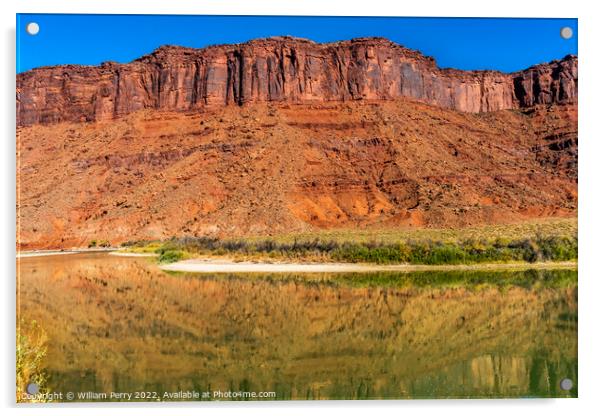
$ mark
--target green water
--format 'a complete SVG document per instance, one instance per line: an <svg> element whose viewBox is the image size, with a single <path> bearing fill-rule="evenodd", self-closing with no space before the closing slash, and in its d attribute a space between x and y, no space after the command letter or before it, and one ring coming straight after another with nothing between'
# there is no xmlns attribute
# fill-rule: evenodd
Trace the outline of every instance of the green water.
<svg viewBox="0 0 602 416"><path fill-rule="evenodd" d="M304 399L410 399L490 397L577 397L577 270L501 272L450 272L265 275L213 275L169 274L161 271L148 259L115 257L105 254L83 254L19 259L19 320L36 320L48 335L48 351L45 363L51 392L148 392L165 400L165 392L194 391L214 399L215 391L275 392L275 400ZM575 386L569 392L559 389L560 380L570 378Z"/></svg>

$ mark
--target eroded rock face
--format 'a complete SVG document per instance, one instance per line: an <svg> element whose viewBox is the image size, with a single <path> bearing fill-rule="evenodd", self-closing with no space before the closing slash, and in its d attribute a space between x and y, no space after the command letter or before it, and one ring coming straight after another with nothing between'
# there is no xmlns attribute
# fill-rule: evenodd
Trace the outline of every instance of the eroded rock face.
<svg viewBox="0 0 602 416"><path fill-rule="evenodd" d="M577 101L577 56L571 56L510 74L493 71L462 71L450 69L439 69L433 59L382 38L364 38L327 44L318 44L308 40L286 37L278 37L251 41L243 44L214 46L200 49L165 46L144 57L127 64L107 63L94 67L70 65L40 68L17 75L17 124L21 126L67 121L94 121L112 119L144 108L172 111L187 111L210 106L238 105L260 102L280 102L301 103L362 100L388 100L400 97L411 97L434 105L466 112L485 112L553 103L571 103Z"/></svg>
<svg viewBox="0 0 602 416"><path fill-rule="evenodd" d="M374 102L356 101L316 104L260 103L242 106L220 106L206 111L182 112L140 111L112 120L89 123L55 123L21 128L17 137L19 197L17 201L18 246L20 250L86 247L92 240L107 241L116 246L127 240L162 240L177 236L210 236L230 238L316 232L320 230L440 228L444 229L524 222L538 218L575 217L578 204L577 105L541 105L518 111L501 111L477 115L432 106L401 97L395 100Z"/></svg>

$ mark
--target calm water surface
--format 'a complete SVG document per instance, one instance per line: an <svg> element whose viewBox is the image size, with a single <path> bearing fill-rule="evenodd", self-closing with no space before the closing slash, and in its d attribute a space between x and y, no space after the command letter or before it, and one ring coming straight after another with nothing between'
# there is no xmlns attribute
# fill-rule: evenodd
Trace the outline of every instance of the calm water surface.
<svg viewBox="0 0 602 416"><path fill-rule="evenodd" d="M215 275L169 274L161 271L149 259L116 257L105 254L79 254L20 259L18 319L37 320L48 336L48 352L45 363L52 392L128 392L141 391L172 392L185 391L274 391L277 399L373 399L477 397L575 397L577 393L577 270L505 272L450 272L266 275ZM567 393L558 387L564 377L572 378L575 387Z"/></svg>

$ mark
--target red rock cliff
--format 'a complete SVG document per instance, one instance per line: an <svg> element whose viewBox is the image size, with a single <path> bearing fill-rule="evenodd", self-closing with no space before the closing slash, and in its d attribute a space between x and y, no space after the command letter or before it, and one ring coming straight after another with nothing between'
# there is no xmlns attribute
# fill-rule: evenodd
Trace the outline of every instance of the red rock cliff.
<svg viewBox="0 0 602 416"><path fill-rule="evenodd" d="M208 106L241 105L248 103L272 101L298 103L357 100L387 100L399 97L411 97L439 106L466 112L483 112L532 106L536 104L577 102L577 56L571 56L510 74L493 71L464 71L438 68L434 60L382 38L364 38L326 44L318 44L308 40L286 37L277 37L251 41L243 44L215 46L199 49L166 46L128 64L106 63L96 67L69 65L39 68L17 75L17 122L19 126L66 121L92 121L110 119L146 108L173 111L185 111Z"/></svg>

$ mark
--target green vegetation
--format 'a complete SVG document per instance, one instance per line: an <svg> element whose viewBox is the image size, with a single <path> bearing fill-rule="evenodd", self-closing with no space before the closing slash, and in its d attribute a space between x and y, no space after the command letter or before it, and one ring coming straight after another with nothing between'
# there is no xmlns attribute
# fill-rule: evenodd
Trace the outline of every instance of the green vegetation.
<svg viewBox="0 0 602 416"><path fill-rule="evenodd" d="M156 253L163 247L163 243L159 241L153 241L149 242L145 241L128 241L121 244L121 247L128 252L143 254Z"/></svg>
<svg viewBox="0 0 602 416"><path fill-rule="evenodd" d="M98 247L107 248L111 246L110 242L107 240L102 240L98 241L94 239L93 241L92 239L88 245L88 248L93 248Z"/></svg>
<svg viewBox="0 0 602 416"><path fill-rule="evenodd" d="M171 263L176 262L184 258L186 253L183 250L162 248L158 252L159 255L158 260L161 263Z"/></svg>
<svg viewBox="0 0 602 416"><path fill-rule="evenodd" d="M402 263L435 265L450 264L466 264L523 261L531 263L539 261L564 261L577 259L577 238L555 237L535 237L537 238L512 241L496 240L492 242L468 240L457 243L445 243L428 241L401 243L396 245L388 244L379 245L365 244L344 244L333 252L333 259L349 262L363 262L383 264Z"/></svg>
<svg viewBox="0 0 602 416"><path fill-rule="evenodd" d="M385 272L355 273L308 273L254 274L254 279L270 282L295 282L308 285L316 284L337 287L348 287L363 288L367 287L388 288L440 289L461 288L472 291L494 287L499 288L521 287L527 289L552 289L576 287L577 283L577 271L573 269L560 269L544 270L528 269L526 270L461 270L439 271ZM241 274L216 275L205 278L219 280L241 280ZM168 272L175 276L184 276L189 274L182 272ZM242 280L248 279L248 274L243 274Z"/></svg>
<svg viewBox="0 0 602 416"><path fill-rule="evenodd" d="M47 338L45 333L35 320L29 323L21 321L17 327L16 346L16 374L17 402L30 401L23 398L26 387L29 383L36 383L39 387L39 392L43 393L47 392L47 377L43 365L46 354L46 346Z"/></svg>
<svg viewBox="0 0 602 416"><path fill-rule="evenodd" d="M223 239L208 237L192 237L174 238L161 242L130 242L125 245L126 249L134 252L157 253L161 263L174 262L186 257L205 256L228 256L237 259L274 259L348 262L352 263L450 265L486 263L565 261L576 260L578 256L578 239L575 219L569 219L505 226L494 226L457 230L448 230L376 231L354 231L311 234L300 234L293 238L286 236L265 238Z"/></svg>

